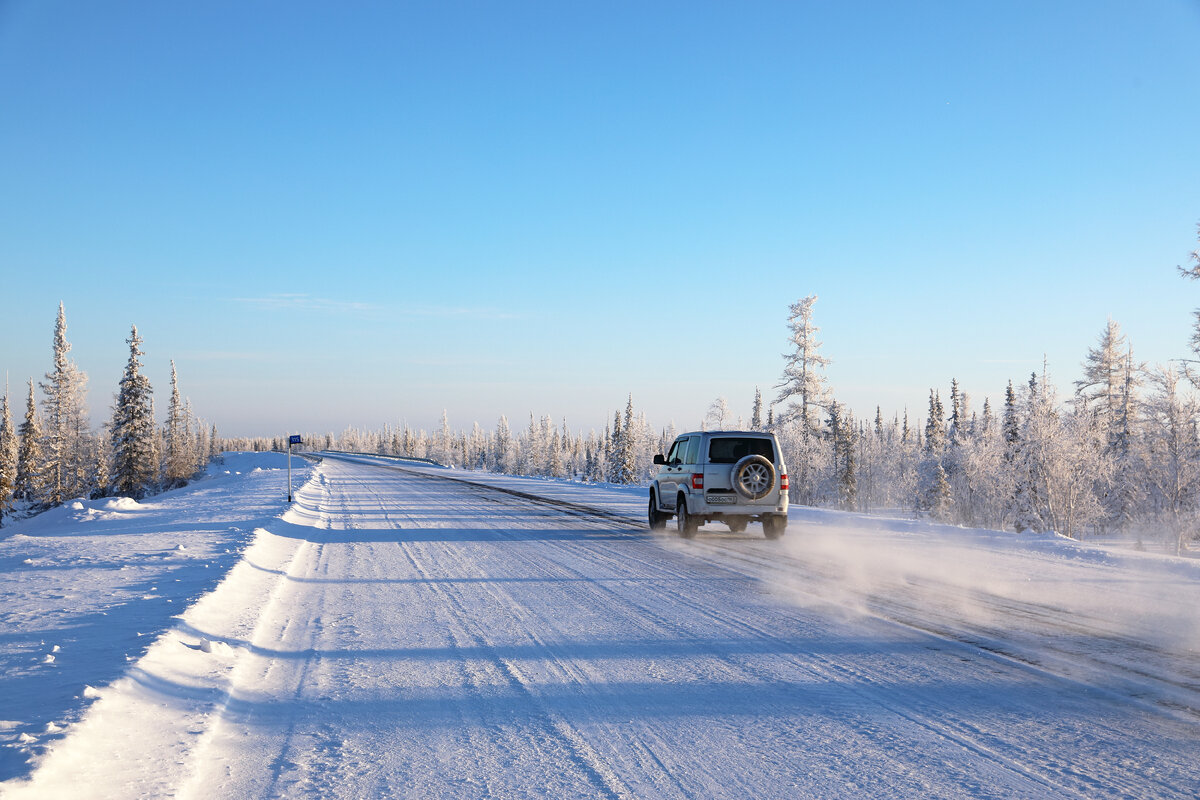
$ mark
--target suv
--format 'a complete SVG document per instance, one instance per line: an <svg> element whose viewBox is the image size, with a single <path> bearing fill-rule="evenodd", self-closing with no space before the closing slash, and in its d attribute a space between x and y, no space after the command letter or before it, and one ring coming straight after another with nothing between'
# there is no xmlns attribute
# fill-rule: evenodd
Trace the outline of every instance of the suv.
<svg viewBox="0 0 1200 800"><path fill-rule="evenodd" d="M682 434L676 439L666 457L660 454L653 456L658 471L649 488L648 522L651 530L663 530L670 516L676 516L679 534L687 539L693 536L701 524L714 520L723 522L734 532L743 532L751 520L760 521L767 539L778 539L787 527L788 477L776 438L772 433L737 431L702 431Z"/></svg>

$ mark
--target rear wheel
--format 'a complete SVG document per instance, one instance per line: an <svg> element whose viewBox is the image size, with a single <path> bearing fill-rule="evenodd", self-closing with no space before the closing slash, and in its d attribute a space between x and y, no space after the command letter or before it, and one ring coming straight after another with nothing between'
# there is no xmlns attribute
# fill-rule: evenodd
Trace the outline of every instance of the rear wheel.
<svg viewBox="0 0 1200 800"><path fill-rule="evenodd" d="M775 515L763 517L762 522L765 535L767 539L777 539L782 536L786 528L786 517Z"/></svg>
<svg viewBox="0 0 1200 800"><path fill-rule="evenodd" d="M661 512L657 506L657 498L654 492L652 491L649 498L648 513L648 522L650 530L655 531L660 531L666 528L667 515Z"/></svg>
<svg viewBox="0 0 1200 800"><path fill-rule="evenodd" d="M690 514L687 509L685 496L680 495L677 504L676 518L679 535L684 538L693 538L699 527L699 521Z"/></svg>

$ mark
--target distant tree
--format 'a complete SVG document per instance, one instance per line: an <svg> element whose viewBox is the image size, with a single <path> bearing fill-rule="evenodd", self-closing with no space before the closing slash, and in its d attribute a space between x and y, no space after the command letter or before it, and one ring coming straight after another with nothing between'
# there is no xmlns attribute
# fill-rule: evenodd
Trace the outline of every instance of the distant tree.
<svg viewBox="0 0 1200 800"><path fill-rule="evenodd" d="M763 404L760 390L756 385L750 424L750 429L756 431L763 430L763 421L762 412Z"/></svg>
<svg viewBox="0 0 1200 800"><path fill-rule="evenodd" d="M719 396L710 405L706 416L705 421L714 424L717 430L726 428L726 421L730 415L730 411L728 403L725 397Z"/></svg>
<svg viewBox="0 0 1200 800"><path fill-rule="evenodd" d="M549 456L548 473L551 477L558 478L564 477L565 473L565 469L562 454L562 441L559 432L556 430L552 433L549 445Z"/></svg>
<svg viewBox="0 0 1200 800"><path fill-rule="evenodd" d="M926 421L924 445L918 471L916 506L918 510L928 512L933 519L940 521L949 521L952 507L952 494L944 462L946 457L947 437L944 406L938 393L931 389L929 399L929 413Z"/></svg>
<svg viewBox="0 0 1200 800"><path fill-rule="evenodd" d="M511 470L511 451L512 447L511 432L506 415L500 415L494 437L494 444L493 467L500 472L507 472Z"/></svg>
<svg viewBox="0 0 1200 800"><path fill-rule="evenodd" d="M447 411L443 409L440 426L435 443L436 453L435 459L440 463L449 466L454 462L453 446Z"/></svg>
<svg viewBox="0 0 1200 800"><path fill-rule="evenodd" d="M1178 267L1179 272L1185 277L1195 280L1200 278L1200 247L1189 254L1190 267ZM1200 357L1200 309L1193 312L1193 331L1190 343L1191 348L1194 354ZM1200 379L1191 370L1186 373L1193 383L1200 383ZM1200 239L1200 224L1197 224L1198 239Z"/></svg>
<svg viewBox="0 0 1200 800"><path fill-rule="evenodd" d="M4 518L12 509L16 484L18 451L17 434L14 426L9 403L9 393L6 385L5 393L0 403L0 526L2 526Z"/></svg>
<svg viewBox="0 0 1200 800"><path fill-rule="evenodd" d="M130 338L126 340L130 347L130 355L120 384L112 421L111 434L113 453L113 492L140 499L149 491L154 482L158 467L155 446L156 432L153 415L152 389L149 381L141 372L142 340L138 334L136 326L132 326Z"/></svg>
<svg viewBox="0 0 1200 800"><path fill-rule="evenodd" d="M779 416L779 423L795 422L805 429L815 432L819 425L818 413L826 409L831 398L822 370L832 362L818 353L822 343L816 339L820 329L813 324L812 308L817 299L817 295L810 295L791 305L788 321L792 350L784 356L785 364L775 403L787 402L786 408Z"/></svg>
<svg viewBox="0 0 1200 800"><path fill-rule="evenodd" d="M622 436L617 447L617 483L626 484L632 484L637 482L637 429L634 425L634 413L631 393L628 398L622 429Z"/></svg>
<svg viewBox="0 0 1200 800"><path fill-rule="evenodd" d="M84 397L86 378L68 357L71 346L66 339L65 307L60 302L53 341L53 370L46 374L46 382L40 384L45 396L44 469L44 501L52 507L85 490L83 483L87 476L88 437Z"/></svg>
<svg viewBox="0 0 1200 800"><path fill-rule="evenodd" d="M838 506L846 511L856 509L857 499L857 489L856 456L857 440L854 420L852 414L835 401L831 401L828 406L829 414L827 423L832 444L832 461L834 468L834 483Z"/></svg>
<svg viewBox="0 0 1200 800"><path fill-rule="evenodd" d="M1127 339L1121 332L1119 324L1110 317L1096 347L1089 349L1083 364L1083 377L1075 382L1076 396L1084 408L1096 412L1107 433L1115 421L1122 405L1126 371Z"/></svg>
<svg viewBox="0 0 1200 800"><path fill-rule="evenodd" d="M1200 411L1196 399L1180 389L1177 372L1171 368L1161 367L1151 376L1155 391L1147 403L1147 445L1144 457L1144 471L1151 489L1151 496L1155 504L1151 512L1168 534L1168 542L1177 555L1185 548L1187 537L1194 531L1200 492L1200 438L1197 433L1197 422Z"/></svg>
<svg viewBox="0 0 1200 800"><path fill-rule="evenodd" d="M828 408L831 396L822 371L831 361L819 354L821 343L816 339L820 329L813 324L812 310L818 296L810 295L791 305L788 323L791 352L784 354L785 364L775 403L787 403L772 427L795 427L795 437L789 437L788 450L794 463L790 493L794 501L810 506L816 499L818 492L817 481L822 472L820 468L824 448L818 445L821 435L820 412Z"/></svg>
<svg viewBox="0 0 1200 800"><path fill-rule="evenodd" d="M44 498L45 481L44 468L44 457L42 449L42 430L34 393L33 380L29 379L26 415L19 429L20 440L14 497L36 504L41 503Z"/></svg>
<svg viewBox="0 0 1200 800"><path fill-rule="evenodd" d="M604 452L605 480L611 483L620 483L620 471L619 467L620 453L623 446L623 436L620 411L616 411L614 415L613 422L610 429L606 430L606 443Z"/></svg>
<svg viewBox="0 0 1200 800"><path fill-rule="evenodd" d="M195 470L194 460L189 454L187 445L189 421L179 392L177 372L175 362L171 359L171 393L165 433L165 447L164 472L167 486L180 485L187 480Z"/></svg>

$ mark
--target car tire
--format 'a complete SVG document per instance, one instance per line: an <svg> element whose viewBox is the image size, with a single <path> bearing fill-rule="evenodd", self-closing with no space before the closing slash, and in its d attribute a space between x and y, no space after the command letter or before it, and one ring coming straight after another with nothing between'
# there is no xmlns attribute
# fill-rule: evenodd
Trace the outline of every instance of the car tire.
<svg viewBox="0 0 1200 800"><path fill-rule="evenodd" d="M730 477L732 486L737 493L747 500L758 500L766 496L775 488L776 480L776 471L772 462L760 455L748 455L736 462L731 469Z"/></svg>
<svg viewBox="0 0 1200 800"><path fill-rule="evenodd" d="M660 511L657 506L657 497L652 490L649 497L648 512L648 524L651 531L660 531L666 528L667 515Z"/></svg>
<svg viewBox="0 0 1200 800"><path fill-rule="evenodd" d="M684 495L680 495L678 500L676 514L677 527L679 535L683 538L692 538L696 533L699 527L699 521L692 516L687 510L686 499Z"/></svg>
<svg viewBox="0 0 1200 800"><path fill-rule="evenodd" d="M772 540L780 538L786 529L787 521L786 517L779 515L771 515L763 518L762 522L765 537Z"/></svg>

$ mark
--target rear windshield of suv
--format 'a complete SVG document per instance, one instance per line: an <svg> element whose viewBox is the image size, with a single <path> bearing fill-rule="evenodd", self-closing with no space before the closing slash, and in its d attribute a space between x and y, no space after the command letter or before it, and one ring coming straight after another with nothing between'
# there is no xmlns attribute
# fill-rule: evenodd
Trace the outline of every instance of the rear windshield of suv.
<svg viewBox="0 0 1200 800"><path fill-rule="evenodd" d="M752 437L721 437L711 439L709 450L709 463L718 464L733 464L748 455L760 455L774 463L775 459L771 439Z"/></svg>

